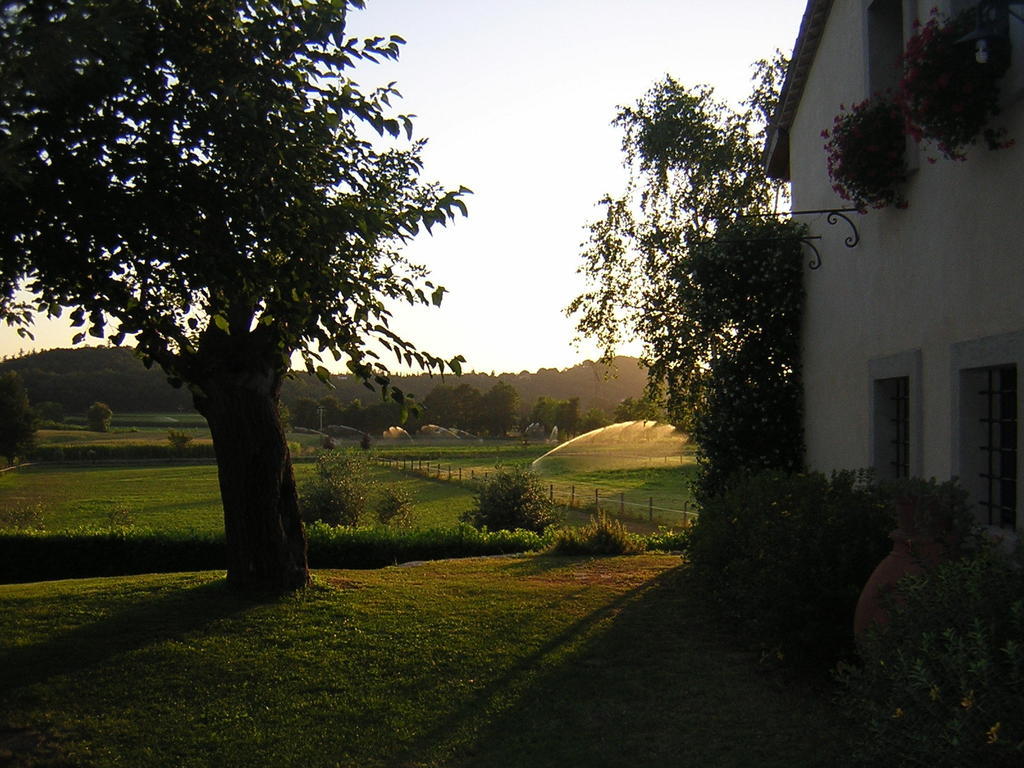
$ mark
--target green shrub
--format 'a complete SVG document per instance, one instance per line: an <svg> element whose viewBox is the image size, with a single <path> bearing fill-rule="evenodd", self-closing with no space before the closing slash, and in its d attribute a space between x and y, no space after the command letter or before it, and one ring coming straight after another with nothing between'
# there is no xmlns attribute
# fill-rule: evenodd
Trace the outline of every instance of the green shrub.
<svg viewBox="0 0 1024 768"><path fill-rule="evenodd" d="M353 526L366 518L376 486L372 478L369 460L364 453L352 450L326 452L317 457L313 476L301 487L299 495L300 514L305 522L321 521L333 525Z"/></svg>
<svg viewBox="0 0 1024 768"><path fill-rule="evenodd" d="M647 551L675 552L684 551L689 548L691 525L688 524L681 528L669 528L662 526L654 533L645 536Z"/></svg>
<svg viewBox="0 0 1024 768"><path fill-rule="evenodd" d="M376 504L376 512L378 521L384 525L393 524L403 526L408 525L413 508L413 503L410 494L403 488L387 484L381 491Z"/></svg>
<svg viewBox="0 0 1024 768"><path fill-rule="evenodd" d="M525 530L479 530L465 523L451 527L428 529L403 529L391 527L338 527L320 523L307 526L309 565L313 568L374 568L414 561L518 553L542 550L550 544L549 540L534 532Z"/></svg>
<svg viewBox="0 0 1024 768"><path fill-rule="evenodd" d="M986 548L970 556L942 564L925 573L902 580L889 597L889 624L866 631L859 643L861 665L841 667L840 678L845 685L843 704L868 732L858 740L858 761L865 765L927 765L933 768L972 766L1008 767L1024 765L1024 566L1019 550L1013 558Z"/></svg>
<svg viewBox="0 0 1024 768"><path fill-rule="evenodd" d="M177 451L183 451L192 441L192 436L182 430L177 430L172 428L168 429L167 438L170 445Z"/></svg>
<svg viewBox="0 0 1024 768"><path fill-rule="evenodd" d="M132 528L135 524L135 515L125 504L115 504L108 510L107 517L108 524L111 529L125 529Z"/></svg>
<svg viewBox="0 0 1024 768"><path fill-rule="evenodd" d="M61 532L35 531L0 532L0 583L29 582L42 580L217 569L222 571L226 566L224 537L197 533L185 534L160 533L132 527L106 528L86 528Z"/></svg>
<svg viewBox="0 0 1024 768"><path fill-rule="evenodd" d="M603 511L593 517L589 523L577 528L562 528L555 532L551 551L558 554L569 555L591 554L598 555L615 555L636 554L645 551L647 545L642 537L628 532L620 521L607 516Z"/></svg>
<svg viewBox="0 0 1024 768"><path fill-rule="evenodd" d="M495 472L482 482L473 507L463 515L463 520L477 527L484 527L494 530L507 530L522 529L539 532L557 520L552 503L540 478L526 466L498 467Z"/></svg>
<svg viewBox="0 0 1024 768"><path fill-rule="evenodd" d="M44 509L42 503L22 501L23 502L11 502L0 506L0 530L16 531L21 530L42 530L44 526Z"/></svg>
<svg viewBox="0 0 1024 768"><path fill-rule="evenodd" d="M707 500L691 532L688 553L694 580L716 611L736 625L748 637L755 638L761 649L787 661L828 666L852 649L852 625L855 606L864 582L892 546L887 536L894 526L889 494L868 482L864 473L788 475L772 471L736 477L723 493Z"/></svg>
<svg viewBox="0 0 1024 768"><path fill-rule="evenodd" d="M87 422L91 431L102 432L108 432L112 421L112 410L107 404L96 401L89 408L86 415Z"/></svg>

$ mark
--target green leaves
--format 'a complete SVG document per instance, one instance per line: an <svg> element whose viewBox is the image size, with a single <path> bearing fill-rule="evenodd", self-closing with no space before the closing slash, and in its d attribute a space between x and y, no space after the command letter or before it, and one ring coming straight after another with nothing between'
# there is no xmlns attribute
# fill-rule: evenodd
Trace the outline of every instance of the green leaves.
<svg viewBox="0 0 1024 768"><path fill-rule="evenodd" d="M99 5L78 0L56 0L32 10L16 4L0 15L0 70L12 76L0 78L0 125L17 126L18 142L4 143L5 166L18 171L0 178L0 241L12 244L0 268L0 288L30 284L38 294L37 311L53 314L68 306L79 343L88 335L104 338L106 323L135 336L141 352L186 381L201 374L195 361L230 353L286 370L294 351L311 348L358 361L353 372L371 382L377 369L362 364L375 337L387 341L399 362L442 371L446 363L413 347L387 330L385 299L439 304L445 290L425 281L425 270L404 262L399 250L408 237L466 214L465 187L450 189L420 182L422 142L412 142L414 119L391 108L400 96L395 83L365 93L347 74L352 65L397 58L404 39L396 35L357 39L344 37L345 15L364 3L338 0L238 4L230 0L188 4L140 3ZM0 319L23 326L31 317L5 302ZM366 125L386 138L379 147L364 138Z"/></svg>
<svg viewBox="0 0 1024 768"><path fill-rule="evenodd" d="M765 174L761 161L760 109L781 84L779 65L760 63L758 73L761 80L744 112L716 100L710 87L687 88L670 77L658 82L635 105L621 109L614 123L623 130L623 148L630 181L624 198L601 198L602 216L589 225L589 237L582 250L580 271L587 279L587 290L572 301L566 311L577 318L577 333L596 338L608 360L622 341L640 338L649 368L651 397L664 396L671 419L687 428L698 443L705 489L713 489L730 471L744 466L796 468L802 456L798 333L802 300L798 229L767 219L744 225L737 216L769 213L779 189Z"/></svg>

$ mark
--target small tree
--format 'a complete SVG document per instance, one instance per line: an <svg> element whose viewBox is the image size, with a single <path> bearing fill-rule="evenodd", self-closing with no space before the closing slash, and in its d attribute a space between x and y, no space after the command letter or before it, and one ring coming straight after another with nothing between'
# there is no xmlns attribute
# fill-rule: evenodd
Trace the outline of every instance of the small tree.
<svg viewBox="0 0 1024 768"><path fill-rule="evenodd" d="M110 428L113 414L112 410L107 404L97 401L92 404L87 411L86 416L88 426L90 430L97 432L108 432Z"/></svg>
<svg viewBox="0 0 1024 768"><path fill-rule="evenodd" d="M477 527L485 526L493 530L506 530L523 529L540 532L556 520L551 502L539 477L528 468L516 466L499 469L483 482L475 500L475 506L463 514L463 520Z"/></svg>
<svg viewBox="0 0 1024 768"><path fill-rule="evenodd" d="M11 464L33 444L35 433L35 418L25 389L17 372L0 373L0 454L5 458L7 465Z"/></svg>
<svg viewBox="0 0 1024 768"><path fill-rule="evenodd" d="M371 478L369 461L364 453L350 449L322 454L316 461L314 475L303 485L300 495L300 508L303 520L310 522L320 521L333 525L354 526L364 519L370 509L371 499L376 489L376 482Z"/></svg>

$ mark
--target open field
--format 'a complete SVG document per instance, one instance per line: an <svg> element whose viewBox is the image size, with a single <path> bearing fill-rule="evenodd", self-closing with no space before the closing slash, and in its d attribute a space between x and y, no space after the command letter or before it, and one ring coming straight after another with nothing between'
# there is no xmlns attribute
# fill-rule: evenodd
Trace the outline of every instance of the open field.
<svg viewBox="0 0 1024 768"><path fill-rule="evenodd" d="M670 463L654 463L649 467L576 471L555 464L542 474L542 480L554 501L562 506L593 511L595 504L595 491L602 510L609 514L641 524L652 518L655 525L635 526L640 531L662 524L675 525L684 523L691 514L696 514L691 487L697 468L691 452ZM413 475L433 478L442 482L449 480L466 481L488 476L500 464L529 464L541 454L530 450L533 446L510 447L506 456L515 458L505 461L486 462L491 454L475 455L471 448L461 446L448 453L442 448L435 449L428 460L391 451L379 451L379 459ZM548 446L538 446L543 452ZM573 519L582 518L578 513Z"/></svg>
<svg viewBox="0 0 1024 768"><path fill-rule="evenodd" d="M93 465L40 464L0 476L0 507L12 504L42 505L45 526L52 529L109 524L112 510L138 525L161 530L219 532L223 527L215 465L210 462L193 464L178 462L120 463L101 461ZM512 441L409 443L377 442L374 454L393 464L374 468L377 481L403 487L416 502L411 524L419 528L455 524L473 502L473 487L445 482L449 479L479 477L502 465L527 465L552 447L544 443L524 444ZM680 524L693 509L689 484L695 470L691 456L683 455L679 465L661 465L638 469L547 473L543 478L557 504L578 508L566 516L570 525L588 521L597 491L603 511L626 520L633 531L646 534L662 524ZM97 455L104 456L100 446L157 445L167 447L167 428L145 424L181 416L142 414L125 416L140 425L107 434L75 430L39 430L39 445L76 447L97 446ZM312 472L306 455L294 466L299 483ZM186 426L196 444L209 442L208 431ZM316 436L292 434L308 445L317 443Z"/></svg>
<svg viewBox="0 0 1024 768"><path fill-rule="evenodd" d="M111 423L112 429L141 428L165 429L169 428L182 429L206 429L207 425L204 417L195 412L162 412L128 413L114 412ZM69 415L66 419L66 423L85 425L87 420L82 416Z"/></svg>
<svg viewBox="0 0 1024 768"><path fill-rule="evenodd" d="M36 465L0 475L0 507L16 505L41 505L46 529L58 530L83 526L107 526L113 510L126 513L135 524L159 530L176 531L223 532L223 517L215 464L197 465L167 464L78 466ZM416 527L448 526L457 522L462 512L472 505L472 491L452 484L434 482L375 466L372 473L379 482L402 487L416 500L411 523ZM299 484L312 473L312 464L296 464L295 471Z"/></svg>
<svg viewBox="0 0 1024 768"><path fill-rule="evenodd" d="M231 593L216 572L0 586L0 740L0 751L64 766L365 766L542 768L546 766L752 766L785 768L841 765L847 733L826 694L780 678L722 635L691 606L685 565L671 555L589 559L528 556L440 562L372 571L321 571L315 587L291 597L252 598Z"/></svg>
<svg viewBox="0 0 1024 768"><path fill-rule="evenodd" d="M168 428L143 427L133 428L117 429L104 433L85 430L66 430L42 429L37 431L36 442L40 445L108 445L114 443L144 445L156 444L168 445ZM174 428L186 433L198 442L211 442L209 430L201 428Z"/></svg>

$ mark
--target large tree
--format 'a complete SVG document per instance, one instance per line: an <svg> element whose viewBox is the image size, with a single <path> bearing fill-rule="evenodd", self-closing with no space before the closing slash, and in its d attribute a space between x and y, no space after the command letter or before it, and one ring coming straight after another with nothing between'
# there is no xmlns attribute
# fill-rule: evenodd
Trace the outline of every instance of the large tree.
<svg viewBox="0 0 1024 768"><path fill-rule="evenodd" d="M374 359L373 343L392 351L402 363L443 370L445 361L418 350L390 330L388 302L439 303L444 290L427 282L425 269L406 263L397 249L409 238L464 211L462 193L419 181L421 142L413 142L410 118L392 113L393 85L364 94L347 74L356 62L397 58L401 38L347 39L344 30L347 10L362 0L26 0L0 3L0 280L0 319L24 326L34 314L57 315L66 307L82 333L119 343L132 337L145 361L161 365L173 383L186 385L210 426L217 455L227 543L229 581L237 585L294 588L309 580L292 468L277 409L281 381L298 351L309 369L326 376L320 355L329 352L356 374L386 387L386 370Z"/></svg>
<svg viewBox="0 0 1024 768"><path fill-rule="evenodd" d="M764 128L775 106L787 63L780 57L756 64L755 87L747 103L738 110L716 99L709 86L688 87L667 76L634 105L620 108L614 123L621 129L629 183L624 196L603 198L604 216L591 224L580 271L589 279L589 289L568 305L581 334L596 337L610 359L621 340L641 339L652 385L649 395L664 396L670 420L687 428L696 441L701 465L700 492L716 493L732 472L768 466L793 470L803 462L798 335L802 304L799 224L776 221L776 209L786 190L767 176L763 164Z"/></svg>

